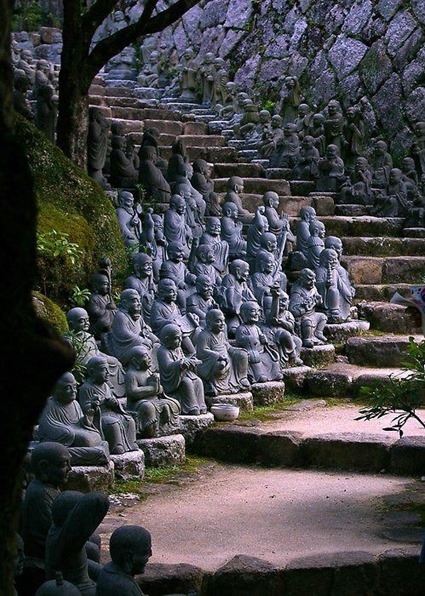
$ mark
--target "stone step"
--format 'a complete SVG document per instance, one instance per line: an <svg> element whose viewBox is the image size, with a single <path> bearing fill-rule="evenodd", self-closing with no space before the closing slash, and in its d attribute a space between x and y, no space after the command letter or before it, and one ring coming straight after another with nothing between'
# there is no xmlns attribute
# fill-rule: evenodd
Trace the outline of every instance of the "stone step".
<svg viewBox="0 0 425 596"><path fill-rule="evenodd" d="M344 254L350 255L383 257L398 256L420 256L425 254L425 238L405 238L383 237L343 237Z"/></svg>
<svg viewBox="0 0 425 596"><path fill-rule="evenodd" d="M256 209L263 204L263 195L256 193L243 193L240 195L243 207L248 210L254 215ZM278 210L286 212L290 216L297 216L299 209L299 202L293 201L294 197L279 196L279 205ZM223 205L226 193L222 192L223 193L217 193L220 199L220 203Z"/></svg>
<svg viewBox="0 0 425 596"><path fill-rule="evenodd" d="M123 97L132 98L134 101L133 94L133 88L122 85L123 86L106 86L104 89L104 93L105 97L117 97L115 98ZM134 88L134 81L132 81L133 85Z"/></svg>
<svg viewBox="0 0 425 596"><path fill-rule="evenodd" d="M89 105L92 106L101 106L105 105L104 97L100 95L90 95L89 100Z"/></svg>
<svg viewBox="0 0 425 596"><path fill-rule="evenodd" d="M346 347L346 353L350 363L362 366L381 367L400 367L405 357L404 353L409 343L409 336L404 335L389 335L387 336L372 336L354 337L347 340ZM423 336L414 336L418 342L423 341Z"/></svg>
<svg viewBox="0 0 425 596"><path fill-rule="evenodd" d="M379 302L391 300L392 296L397 292L404 297L410 296L410 289L412 284L408 283L404 284L400 283L401 284L355 284L356 294L355 298L356 302L363 300L370 302Z"/></svg>
<svg viewBox="0 0 425 596"><path fill-rule="evenodd" d="M244 149L246 150L241 150L237 151L238 159L243 162L250 162L258 157L258 153L256 150Z"/></svg>
<svg viewBox="0 0 425 596"><path fill-rule="evenodd" d="M314 182L299 180L291 180L290 183L291 193L295 195L301 195L306 196L315 190L315 184Z"/></svg>
<svg viewBox="0 0 425 596"><path fill-rule="evenodd" d="M238 176L242 178L264 178L264 168L260 164L246 163L239 163L215 163L212 172L212 178L228 178L232 176Z"/></svg>
<svg viewBox="0 0 425 596"><path fill-rule="evenodd" d="M354 284L410 283L411 284L419 283L423 276L425 269L425 257L412 256L392 257L373 257L353 256L343 255L340 262L346 267Z"/></svg>
<svg viewBox="0 0 425 596"><path fill-rule="evenodd" d="M422 330L417 325L418 321L408 313L405 307L396 304L392 304L385 302L362 301L357 304L358 312L360 317L370 322L371 329L386 332L392 332L396 329L399 333L408 334L420 334Z"/></svg>
<svg viewBox="0 0 425 596"><path fill-rule="evenodd" d="M321 220L326 227L326 231L327 235L334 235L340 237L366 237L389 236L401 236L404 218L378 218L370 216L356 217L346 217L330 216L328 217L322 217Z"/></svg>
<svg viewBox="0 0 425 596"><path fill-rule="evenodd" d="M169 149L171 155L171 146L174 142L176 138L176 135L170 134L160 133L159 142L165 147ZM143 131L138 132L134 131L129 133L135 145L140 146L143 138Z"/></svg>
<svg viewBox="0 0 425 596"><path fill-rule="evenodd" d="M104 94L105 88L103 85L97 84L93 84L90 86L89 93L90 98L93 96L97 95L98 96L103 96Z"/></svg>
<svg viewBox="0 0 425 596"><path fill-rule="evenodd" d="M327 324L324 330L324 334L330 342L335 343L345 342L349 337L358 336L370 330L370 322L366 320L353 320L340 324Z"/></svg>
<svg viewBox="0 0 425 596"><path fill-rule="evenodd" d="M273 191L282 196L287 196L291 194L288 182L284 180L268 180L264 178L244 178L244 188L245 192L263 194L268 191ZM216 192L226 192L228 178L218 178L214 180Z"/></svg>
<svg viewBox="0 0 425 596"><path fill-rule="evenodd" d="M144 121L133 119L123 119L114 117L110 117L110 122L119 123L121 126L123 134L136 133L140 133L142 134L145 127ZM136 142L135 138L133 137L133 142ZM141 136L140 139L141 142Z"/></svg>
<svg viewBox="0 0 425 596"><path fill-rule="evenodd" d="M112 105L109 104L111 108L112 117L130 121L135 120L145 120L145 114L144 107L124 107Z"/></svg>
<svg viewBox="0 0 425 596"><path fill-rule="evenodd" d="M340 216L365 216L369 214L366 207L361 205L351 204L346 204L344 205L335 205L335 215Z"/></svg>
<svg viewBox="0 0 425 596"><path fill-rule="evenodd" d="M190 146L186 148L189 159L192 163L196 159L200 158L204 159L208 162L214 163L217 162L235 162L235 150L228 147L212 147ZM159 146L160 156L168 160L171 155L171 141L170 144L166 146Z"/></svg>
<svg viewBox="0 0 425 596"><path fill-rule="evenodd" d="M183 142L185 147L189 147L192 146L209 148L214 147L225 147L226 143L225 139L220 135L180 135L179 138Z"/></svg>
<svg viewBox="0 0 425 596"><path fill-rule="evenodd" d="M269 179L285 179L289 180L291 169L289 168L266 168L266 177Z"/></svg>
<svg viewBox="0 0 425 596"><path fill-rule="evenodd" d="M194 121L187 121L183 122L184 130L183 134L188 135L205 135L209 134L208 131L208 124L206 123Z"/></svg>
<svg viewBox="0 0 425 596"><path fill-rule="evenodd" d="M178 136L184 134L185 129L185 125L181 122L175 120L153 119L145 119L144 122L145 129L150 128L155 128L161 133Z"/></svg>
<svg viewBox="0 0 425 596"><path fill-rule="evenodd" d="M114 108L118 108L143 109L149 107L148 103L140 99L132 97L116 97L102 96L104 103Z"/></svg>

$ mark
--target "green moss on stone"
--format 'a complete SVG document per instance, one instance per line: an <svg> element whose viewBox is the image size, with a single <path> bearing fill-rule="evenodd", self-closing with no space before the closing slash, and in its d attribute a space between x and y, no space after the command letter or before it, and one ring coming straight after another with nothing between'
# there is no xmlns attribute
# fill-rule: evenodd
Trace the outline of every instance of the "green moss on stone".
<svg viewBox="0 0 425 596"><path fill-rule="evenodd" d="M65 314L57 304L42 294L34 291L33 294L33 303L37 314L40 318L49 322L56 330L61 335L65 334L68 330L68 326Z"/></svg>

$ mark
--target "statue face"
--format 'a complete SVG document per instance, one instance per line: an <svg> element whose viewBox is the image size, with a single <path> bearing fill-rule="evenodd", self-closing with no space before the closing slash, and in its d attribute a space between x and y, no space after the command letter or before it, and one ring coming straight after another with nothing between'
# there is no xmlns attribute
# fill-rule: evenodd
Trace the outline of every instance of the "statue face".
<svg viewBox="0 0 425 596"><path fill-rule="evenodd" d="M286 295L281 295L279 298L279 308L282 312L287 310L289 305L289 297Z"/></svg>
<svg viewBox="0 0 425 596"><path fill-rule="evenodd" d="M125 300L124 304L124 308L133 319L136 320L140 317L142 309L140 297L138 293L134 292Z"/></svg>
<svg viewBox="0 0 425 596"><path fill-rule="evenodd" d="M245 281L248 279L249 275L249 263L245 263L239 267L236 268L236 277L238 281Z"/></svg>
<svg viewBox="0 0 425 596"><path fill-rule="evenodd" d="M275 239L271 239L266 241L266 249L269 253L273 253L276 251L277 247L277 240Z"/></svg>
<svg viewBox="0 0 425 596"><path fill-rule="evenodd" d="M328 255L326 260L327 264L331 269L335 269L337 267L338 263L338 258L336 254L332 254Z"/></svg>
<svg viewBox="0 0 425 596"><path fill-rule="evenodd" d="M209 220L208 221L206 225L206 229L208 233L215 236L220 235L221 231L221 225L220 220L216 219L217 218L213 218Z"/></svg>
<svg viewBox="0 0 425 596"><path fill-rule="evenodd" d="M315 273L311 271L308 271L301 273L300 278L302 285L305 289L311 290L314 287L316 279Z"/></svg>
<svg viewBox="0 0 425 596"><path fill-rule="evenodd" d="M102 384L107 382L110 376L109 369L107 362L106 361L98 364L93 370L91 374L92 379L96 383Z"/></svg>
<svg viewBox="0 0 425 596"><path fill-rule="evenodd" d="M86 333L89 329L90 324L89 322L89 318L88 314L84 315L85 314L81 314L77 319L71 322L73 330L76 332L85 331Z"/></svg>
<svg viewBox="0 0 425 596"><path fill-rule="evenodd" d="M101 295L103 296L107 295L110 291L110 284L108 278L104 276L98 280L96 287L97 292Z"/></svg>
<svg viewBox="0 0 425 596"><path fill-rule="evenodd" d="M152 555L152 549L148 552L144 551L132 553L132 564L131 575L138 575L143 573L146 565L149 559Z"/></svg>
<svg viewBox="0 0 425 596"><path fill-rule="evenodd" d="M190 198L186 195L189 195L188 190L189 189L183 188L185 189L181 189L182 196L182 200L175 200L173 204L173 206L175 210L178 214L182 215L185 213L186 207L185 201L184 198Z"/></svg>
<svg viewBox="0 0 425 596"><path fill-rule="evenodd" d="M177 291L176 287L174 283L171 283L161 287L160 292L160 296L163 301L167 303L171 303L176 301L177 297Z"/></svg>
<svg viewBox="0 0 425 596"><path fill-rule="evenodd" d="M150 260L146 260L146 261L142 263L139 267L139 272L141 277L148 277L152 274L153 268L152 261Z"/></svg>
<svg viewBox="0 0 425 596"><path fill-rule="evenodd" d="M223 314L221 313L217 313L211 320L209 324L210 328L213 333L220 333L224 331L225 325L225 319Z"/></svg>
<svg viewBox="0 0 425 596"><path fill-rule="evenodd" d="M402 173L401 172L401 171L397 169L393 169L390 171L390 175L389 180L392 185L397 184L400 182Z"/></svg>
<svg viewBox="0 0 425 596"><path fill-rule="evenodd" d="M274 260L271 256L269 257L264 257L262 260L261 264L261 268L264 273L268 274L272 273L273 269Z"/></svg>
<svg viewBox="0 0 425 596"><path fill-rule="evenodd" d="M54 396L60 403L64 405L72 403L76 399L77 389L77 385L75 379L69 375L65 375L65 377L60 379L55 387L55 391Z"/></svg>
<svg viewBox="0 0 425 596"><path fill-rule="evenodd" d="M133 196L129 193L124 193L121 197L120 201L121 207L128 209L133 209L134 204L134 200Z"/></svg>
<svg viewBox="0 0 425 596"><path fill-rule="evenodd" d="M256 323L259 321L260 315L260 309L258 305L254 303L250 303L249 306L244 309L243 314L243 320L247 323Z"/></svg>
<svg viewBox="0 0 425 596"><path fill-rule="evenodd" d="M197 284L197 290L200 295L204 298L209 298L212 296L213 292L213 287L212 282L208 279L204 280L203 280Z"/></svg>
<svg viewBox="0 0 425 596"><path fill-rule="evenodd" d="M363 158L358 158L355 163L355 169L357 172L364 171L365 171L367 167L367 163L365 159Z"/></svg>
<svg viewBox="0 0 425 596"><path fill-rule="evenodd" d="M337 156L337 150L335 147L329 146L328 147L326 151L326 156L328 160L335 159Z"/></svg>
<svg viewBox="0 0 425 596"><path fill-rule="evenodd" d="M165 346L169 349L176 349L180 347L181 345L182 339L182 335L181 330L177 328L172 332L171 332L164 338L164 342Z"/></svg>
<svg viewBox="0 0 425 596"><path fill-rule="evenodd" d="M70 471L71 471L70 456L62 453L55 453L49 460L45 460L45 463L43 471L46 475L47 483L55 487L58 487L62 485L67 481Z"/></svg>
<svg viewBox="0 0 425 596"><path fill-rule="evenodd" d="M170 260L177 263L178 262L182 262L184 259L184 251L183 246L177 246L170 248L169 249L169 256Z"/></svg>

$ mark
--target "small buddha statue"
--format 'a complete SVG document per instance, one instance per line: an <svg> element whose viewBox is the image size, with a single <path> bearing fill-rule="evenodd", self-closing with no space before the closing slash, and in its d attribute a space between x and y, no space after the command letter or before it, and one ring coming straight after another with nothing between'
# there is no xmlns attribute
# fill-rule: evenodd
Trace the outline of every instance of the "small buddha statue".
<svg viewBox="0 0 425 596"><path fill-rule="evenodd" d="M243 224L252 222L253 214L248 210L243 207L242 202L240 195L244 193L244 183L243 179L237 176L231 176L227 183L227 191L223 202L232 202L236 204L238 208L238 218Z"/></svg>
<svg viewBox="0 0 425 596"><path fill-rule="evenodd" d="M128 191L121 191L119 195L119 206L116 211L118 221L124 242L127 248L133 248L134 250L138 250L142 232L142 224L138 213L134 205L134 198L132 193Z"/></svg>
<svg viewBox="0 0 425 596"><path fill-rule="evenodd" d="M210 217L206 223L206 228L199 241L200 244L208 244L213 248L215 259L213 264L217 271L221 274L225 273L227 271L229 248L227 242L221 239L221 223L219 219L215 217Z"/></svg>
<svg viewBox="0 0 425 596"><path fill-rule="evenodd" d="M233 202L225 202L222 208L223 214L221 221L221 238L229 244L229 258L242 258L246 257L247 247L247 243L242 234L243 223L238 220L238 206Z"/></svg>
<svg viewBox="0 0 425 596"><path fill-rule="evenodd" d="M316 312L316 307L322 305L323 301L315 286L316 278L315 272L307 268L303 268L300 273L298 280L294 283L291 289L289 308L299 325L303 347L312 348L316 345L320 345L327 342L326 337L322 334L327 321L326 315L320 312Z"/></svg>

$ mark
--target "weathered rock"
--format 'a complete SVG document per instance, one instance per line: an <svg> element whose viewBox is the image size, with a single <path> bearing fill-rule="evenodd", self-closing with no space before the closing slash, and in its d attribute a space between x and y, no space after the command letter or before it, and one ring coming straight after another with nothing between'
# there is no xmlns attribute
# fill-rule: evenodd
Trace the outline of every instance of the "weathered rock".
<svg viewBox="0 0 425 596"><path fill-rule="evenodd" d="M377 40L370 48L365 55L360 66L360 72L367 91L372 94L376 93L379 87L391 74L393 69L391 61L386 52L385 46L382 40Z"/></svg>
<svg viewBox="0 0 425 596"><path fill-rule="evenodd" d="M298 367L290 367L283 369L282 374L287 388L296 389L304 389L307 374L311 371L311 367L307 366L300 366Z"/></svg>
<svg viewBox="0 0 425 596"><path fill-rule="evenodd" d="M111 460L113 461L115 470L115 477L126 480L133 479L138 479L142 480L144 476L145 463L145 459L143 451L134 451L116 455L111 455Z"/></svg>
<svg viewBox="0 0 425 596"><path fill-rule="evenodd" d="M346 350L350 363L361 365L380 367L398 367L404 358L404 353L409 343L408 337L404 336L379 336L375 337L353 337L348 340L346 346Z"/></svg>
<svg viewBox="0 0 425 596"><path fill-rule="evenodd" d="M370 323L365 320L355 320L340 324L329 324L325 326L324 335L332 342L341 342L346 341L349 337L356 336L364 332L368 331L370 327Z"/></svg>
<svg viewBox="0 0 425 596"><path fill-rule="evenodd" d="M425 24L425 7L422 1L420 0L411 0L411 4L413 12L417 19L423 24Z"/></svg>
<svg viewBox="0 0 425 596"><path fill-rule="evenodd" d="M161 596L164 594L187 594L191 592L200 593L205 573L204 571L197 567L184 563L176 564L150 563L146 566L143 575L136 576L136 580L143 592L153 596Z"/></svg>
<svg viewBox="0 0 425 596"><path fill-rule="evenodd" d="M229 404L234 405L240 408L240 411L253 411L253 395L250 391L246 391L235 394L218 395L214 397L208 396L205 397L206 402L209 407L213 404Z"/></svg>
<svg viewBox="0 0 425 596"><path fill-rule="evenodd" d="M384 126L386 131L389 136L393 136L397 130L399 130L403 122L402 103L402 91L400 78L397 74L393 73L389 79L383 84L371 101L379 119Z"/></svg>
<svg viewBox="0 0 425 596"><path fill-rule="evenodd" d="M377 11L387 20L391 19L397 11L403 4L403 0L379 0L377 7Z"/></svg>
<svg viewBox="0 0 425 596"><path fill-rule="evenodd" d="M74 466L71 470L65 488L67 490L77 490L85 493L95 491L102 492L106 492L113 487L115 475L114 472L114 464L111 460L107 466Z"/></svg>
<svg viewBox="0 0 425 596"><path fill-rule="evenodd" d="M425 437L408 436L400 439L391 446L391 471L394 473L406 475L423 475L425 470Z"/></svg>
<svg viewBox="0 0 425 596"><path fill-rule="evenodd" d="M211 413L207 413L199 416L180 416L180 426L181 432L185 439L187 445L192 445L199 435L203 433L208 427L212 425L214 421L214 417Z"/></svg>
<svg viewBox="0 0 425 596"><path fill-rule="evenodd" d="M252 385L251 389L255 407L256 406L268 406L283 401L285 393L285 382L268 382L266 383L257 383Z"/></svg>
<svg viewBox="0 0 425 596"><path fill-rule="evenodd" d="M366 0L362 1L358 1L354 3L344 21L342 28L343 32L353 35L361 34L367 23L372 13L372 5L371 0Z"/></svg>
<svg viewBox="0 0 425 596"><path fill-rule="evenodd" d="M394 304L390 304L385 302L368 302L364 301L357 304L358 311L360 316L367 319L371 324L372 328L380 331L389 332L396 330L401 333L409 334L410 333L420 333L420 329L415 327L413 319L407 312L405 307Z"/></svg>
<svg viewBox="0 0 425 596"><path fill-rule="evenodd" d="M335 349L333 345L329 344L319 345L312 348L302 348L300 356L306 366L317 367L322 367L332 363L335 359Z"/></svg>
<svg viewBox="0 0 425 596"><path fill-rule="evenodd" d="M329 59L335 70L338 78L341 80L349 74L356 68L363 58L367 50L367 46L363 43L355 39L350 38L344 35L340 35L329 52Z"/></svg>
<svg viewBox="0 0 425 596"><path fill-rule="evenodd" d="M422 86L417 88L411 93L407 99L406 104L406 114L411 122L417 121L418 114L424 113L425 107L425 87Z"/></svg>
<svg viewBox="0 0 425 596"><path fill-rule="evenodd" d="M412 33L416 27L416 22L409 12L405 11L400 11L392 20L389 25L385 36L388 52L393 57L403 43Z"/></svg>
<svg viewBox="0 0 425 596"><path fill-rule="evenodd" d="M262 464L266 465L286 467L302 466L302 458L300 448L302 438L301 433L280 431L262 433L258 441L259 456Z"/></svg>
<svg viewBox="0 0 425 596"><path fill-rule="evenodd" d="M196 451L204 455L230 462L237 463L252 463L260 460L258 442L262 431L256 428L248 428L237 426L228 426L208 429L195 444Z"/></svg>
<svg viewBox="0 0 425 596"><path fill-rule="evenodd" d="M315 396L334 397L345 397L351 393L349 393L353 380L352 374L347 373L330 371L326 370L320 370L318 371L313 371L307 374L306 381L307 390Z"/></svg>
<svg viewBox="0 0 425 596"><path fill-rule="evenodd" d="M156 467L178 465L184 463L185 459L185 440L182 434L176 434L178 435L173 435L148 439L143 439L136 441L144 454L147 467Z"/></svg>

